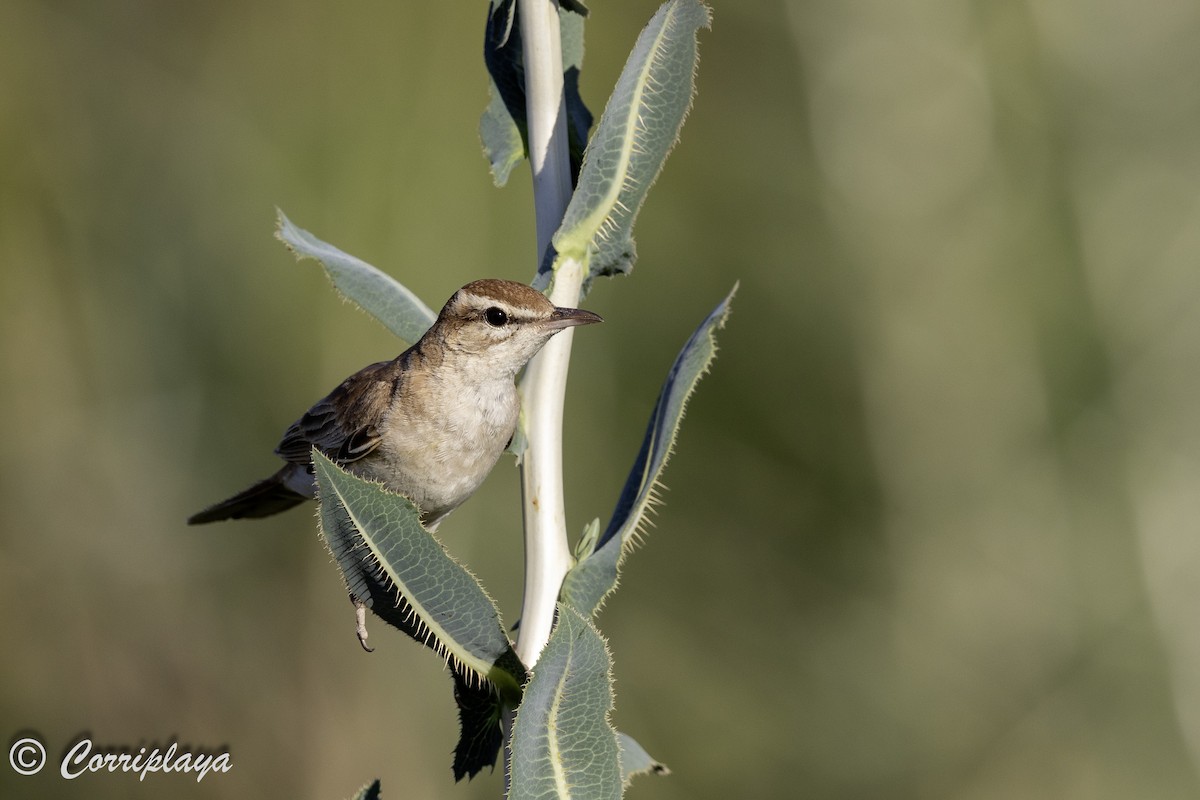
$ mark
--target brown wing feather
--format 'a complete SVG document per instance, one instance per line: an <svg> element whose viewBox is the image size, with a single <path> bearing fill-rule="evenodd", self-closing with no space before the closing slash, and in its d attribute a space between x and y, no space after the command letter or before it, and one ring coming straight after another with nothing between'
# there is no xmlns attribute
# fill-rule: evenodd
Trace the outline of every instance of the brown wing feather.
<svg viewBox="0 0 1200 800"><path fill-rule="evenodd" d="M383 416L388 410L396 379L394 362L379 362L365 368L344 381L328 395L315 404L287 430L275 452L286 461L304 465L309 465L313 446L339 463L347 463L363 457L378 447Z"/></svg>

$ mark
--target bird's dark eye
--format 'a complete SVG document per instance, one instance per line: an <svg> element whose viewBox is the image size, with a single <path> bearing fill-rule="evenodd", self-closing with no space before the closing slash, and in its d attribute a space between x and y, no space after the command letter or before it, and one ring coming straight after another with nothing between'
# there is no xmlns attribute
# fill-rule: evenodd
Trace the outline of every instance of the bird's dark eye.
<svg viewBox="0 0 1200 800"><path fill-rule="evenodd" d="M497 307L489 307L484 313L485 320L490 325L494 327L503 327L508 321L508 316L505 311Z"/></svg>

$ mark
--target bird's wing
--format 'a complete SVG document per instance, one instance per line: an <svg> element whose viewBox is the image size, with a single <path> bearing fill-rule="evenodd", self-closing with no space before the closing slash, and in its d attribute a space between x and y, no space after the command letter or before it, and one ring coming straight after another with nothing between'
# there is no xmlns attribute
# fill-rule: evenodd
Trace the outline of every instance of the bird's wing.
<svg viewBox="0 0 1200 800"><path fill-rule="evenodd" d="M373 452L380 443L383 416L388 412L397 377L391 367L395 362L379 362L365 368L349 378L311 408L287 430L276 450L276 454L287 461L308 466L311 459L311 450L314 446L337 463L353 462Z"/></svg>

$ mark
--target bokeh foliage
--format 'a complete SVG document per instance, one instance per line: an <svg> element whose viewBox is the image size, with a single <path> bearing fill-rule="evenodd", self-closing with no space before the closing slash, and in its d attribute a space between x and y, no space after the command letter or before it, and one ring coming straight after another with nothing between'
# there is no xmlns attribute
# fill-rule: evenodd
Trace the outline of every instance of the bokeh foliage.
<svg viewBox="0 0 1200 800"><path fill-rule="evenodd" d="M599 620L617 660L618 724L673 770L630 791L656 797L1112 798L1193 796L1198 790L1200 655L1194 635L1200 576L1200 414L1200 203L1200 8L1184 0L1010 3L745 1L713 4L719 34L705 39L698 103L638 228L639 268L621 287L599 281L588 302L609 324L576 342L566 426L571 531L611 508L665 369L697 320L740 278L736 319L722 335L719 374L695 397L667 478L666 511ZM272 468L271 448L287 423L353 369L395 353L389 333L333 298L318 270L296 264L271 236L276 205L327 240L397 275L433 307L477 276L527 279L536 263L526 167L495 191L475 128L486 98L478 4L194 4L13 0L0 5L0 396L7 445L0 472L0 595L3 599L0 722L41 731L52 754L83 729L116 744L170 738L231 747L235 770L203 781L0 775L3 797L339 797L371 773L412 796L443 796L453 707L436 664L396 634L369 657L357 648L340 581L304 511L256 524L187 530L186 513ZM520 525L515 471L503 467L439 532L512 617L519 604ZM601 105L650 7L612 2L591 4L584 100ZM461 797L498 797L499 775L451 790ZM386 724L395 712L429 721L413 727Z"/></svg>

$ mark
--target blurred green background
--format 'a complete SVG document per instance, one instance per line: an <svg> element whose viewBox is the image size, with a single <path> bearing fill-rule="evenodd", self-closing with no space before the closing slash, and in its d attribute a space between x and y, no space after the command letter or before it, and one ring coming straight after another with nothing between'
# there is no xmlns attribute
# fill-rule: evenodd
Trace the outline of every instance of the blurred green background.
<svg viewBox="0 0 1200 800"><path fill-rule="evenodd" d="M568 402L568 516L572 533L611 509L666 368L694 325L741 280L719 359L694 398L667 481L666 506L599 621L616 657L617 723L674 770L670 778L640 780L633 798L1180 798L1200 795L1200 157L1200 6L1191 0L968 3L927 0L716 1L713 30L702 34L698 102L636 228L640 259L632 277L600 283L586 302L609 322L577 336ZM0 734L37 730L55 759L75 734L129 746L170 738L232 751L233 771L197 782L186 776L19 777L0 763L0 796L16 797L342 798L376 775L390 797L498 798L501 775L450 783L456 726L448 676L434 657L377 624L373 656L359 651L341 582L305 510L262 522L188 529L185 516L275 469L271 450L287 424L349 372L397 351L385 330L337 299L312 263L297 264L271 236L277 204L302 227L394 274L437 308L459 285L483 275L528 280L535 262L528 168L519 168L504 191L493 188L475 131L488 94L480 54L486 4L8 0L0 5L0 581ZM507 458L476 497L440 528L446 542L484 581L512 622L519 611L521 556L516 472ZM597 114L654 2L593 2L582 91Z"/></svg>

